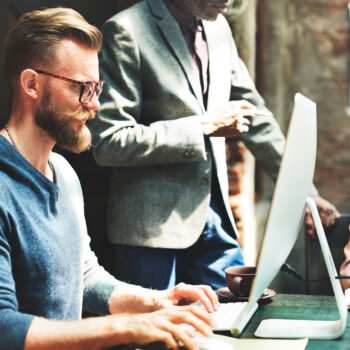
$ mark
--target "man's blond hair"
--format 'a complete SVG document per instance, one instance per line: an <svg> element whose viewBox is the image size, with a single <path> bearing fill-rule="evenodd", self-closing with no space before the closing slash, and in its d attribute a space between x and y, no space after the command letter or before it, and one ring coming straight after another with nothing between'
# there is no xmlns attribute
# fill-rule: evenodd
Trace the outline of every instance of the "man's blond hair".
<svg viewBox="0 0 350 350"><path fill-rule="evenodd" d="M34 68L38 66L48 66L54 63L56 45L63 39L73 39L89 48L99 51L102 43L102 34L96 27L90 24L77 12L69 8L57 7L34 11L22 15L9 31L6 37L5 44L5 71L12 86L14 82L19 76L22 71L27 68Z"/></svg>

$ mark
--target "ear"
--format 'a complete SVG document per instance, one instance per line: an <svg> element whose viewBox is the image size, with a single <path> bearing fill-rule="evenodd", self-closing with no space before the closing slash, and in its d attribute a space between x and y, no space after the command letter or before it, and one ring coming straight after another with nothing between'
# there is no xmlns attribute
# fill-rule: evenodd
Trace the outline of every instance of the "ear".
<svg viewBox="0 0 350 350"><path fill-rule="evenodd" d="M36 100L39 96L39 92L40 86L38 77L40 75L33 70L31 69L26 69L21 72L20 77L20 86L25 94L31 98Z"/></svg>

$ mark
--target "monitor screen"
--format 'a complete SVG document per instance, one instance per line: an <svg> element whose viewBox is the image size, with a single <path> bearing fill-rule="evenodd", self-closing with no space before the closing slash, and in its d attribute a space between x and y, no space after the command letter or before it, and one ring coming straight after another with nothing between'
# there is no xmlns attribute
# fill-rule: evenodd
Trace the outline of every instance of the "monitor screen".
<svg viewBox="0 0 350 350"><path fill-rule="evenodd" d="M295 96L294 105L287 134L285 147L272 199L257 263L257 273L252 288L249 300L249 304L254 304L276 276L289 255L297 239L304 214L306 199L310 194L316 159L317 132L316 113L316 104L298 92Z"/></svg>

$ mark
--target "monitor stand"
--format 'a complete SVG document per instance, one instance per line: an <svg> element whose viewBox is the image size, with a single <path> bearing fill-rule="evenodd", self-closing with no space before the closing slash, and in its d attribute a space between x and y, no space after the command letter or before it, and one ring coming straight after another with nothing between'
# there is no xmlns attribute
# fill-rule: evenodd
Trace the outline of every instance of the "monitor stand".
<svg viewBox="0 0 350 350"><path fill-rule="evenodd" d="M338 275L335 267L329 247L318 212L317 207L313 199L309 197L306 200L306 205L310 208L321 247L322 254L324 258L334 293L340 316L340 319L335 321L311 320L299 320L277 319L266 319L261 322L254 335L258 337L267 338L299 338L322 339L334 339L340 337L345 330L347 319L347 307L344 295L339 279L334 278Z"/></svg>

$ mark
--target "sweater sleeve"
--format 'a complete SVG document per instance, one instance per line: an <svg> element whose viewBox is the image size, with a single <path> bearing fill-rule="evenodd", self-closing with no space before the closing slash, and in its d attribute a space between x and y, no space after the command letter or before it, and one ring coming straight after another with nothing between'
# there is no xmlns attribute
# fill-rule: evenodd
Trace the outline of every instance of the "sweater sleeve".
<svg viewBox="0 0 350 350"><path fill-rule="evenodd" d="M0 217L0 350L20 350L24 349L25 341L28 330L32 321L35 316L23 313L22 314L19 310L14 278L12 273L11 254L11 250L8 238L8 226L1 212Z"/></svg>
<svg viewBox="0 0 350 350"><path fill-rule="evenodd" d="M111 294L116 286L124 283L117 280L102 267L98 262L95 253L90 249L89 242L90 238L86 237L84 248L84 283L83 306L84 310L97 315L104 315L109 314L108 303Z"/></svg>
<svg viewBox="0 0 350 350"><path fill-rule="evenodd" d="M114 288L119 282L99 265L96 256L90 247L90 238L87 232L86 222L84 212L84 203L83 194L80 182L76 173L69 163L60 155L53 153L51 159L59 175L62 182L60 190L62 196L66 196L70 197L71 207L70 211L74 212L73 220L75 220L81 236L80 239L81 249L79 253L83 282L83 310L87 311L93 314L100 315L108 314L108 300Z"/></svg>

